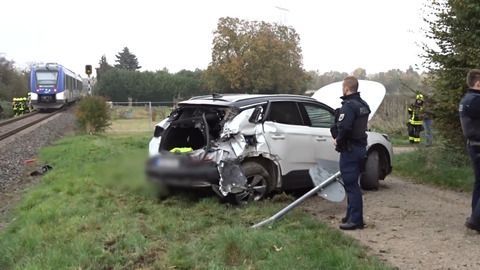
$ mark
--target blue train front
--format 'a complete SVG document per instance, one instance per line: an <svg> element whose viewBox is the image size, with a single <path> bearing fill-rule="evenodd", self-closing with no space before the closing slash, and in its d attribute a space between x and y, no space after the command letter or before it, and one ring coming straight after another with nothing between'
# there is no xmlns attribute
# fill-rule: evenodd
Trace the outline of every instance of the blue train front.
<svg viewBox="0 0 480 270"><path fill-rule="evenodd" d="M60 108L66 104L78 100L83 94L83 86L81 77L63 66L58 64L48 63L49 64L35 65L31 67L30 80L30 89L32 106L36 109L56 109Z"/></svg>

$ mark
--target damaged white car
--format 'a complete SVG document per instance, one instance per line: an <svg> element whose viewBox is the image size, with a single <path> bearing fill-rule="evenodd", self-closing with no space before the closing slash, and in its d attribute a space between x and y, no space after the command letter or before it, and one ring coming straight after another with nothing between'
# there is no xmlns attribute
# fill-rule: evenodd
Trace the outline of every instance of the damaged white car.
<svg viewBox="0 0 480 270"><path fill-rule="evenodd" d="M149 146L150 159L147 163L146 172L150 179L167 186L194 187L211 187L220 196L230 198L237 203L259 200L275 191L312 188L314 184L309 175L309 169L319 164L324 169L333 174L338 171L339 154L335 151L330 132L330 128L334 121L334 108L340 107L341 85L337 83L318 90L313 97L294 95L214 95L197 97L179 103L179 107L166 119L157 124ZM365 189L378 189L379 180L383 179L392 171L392 146L387 136L373 132L368 132L368 157L366 163L366 170L361 179L361 186ZM364 99L370 104L372 116L382 101L385 94L385 88L380 84L368 81L360 81L360 91ZM370 91L366 89L379 89L379 85L384 91Z"/></svg>

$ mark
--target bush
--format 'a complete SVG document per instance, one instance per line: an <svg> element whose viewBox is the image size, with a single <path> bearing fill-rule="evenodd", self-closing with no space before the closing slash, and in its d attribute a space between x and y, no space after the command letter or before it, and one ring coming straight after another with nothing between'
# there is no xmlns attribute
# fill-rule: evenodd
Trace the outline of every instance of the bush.
<svg viewBox="0 0 480 270"><path fill-rule="evenodd" d="M77 121L80 128L84 131L90 134L105 132L106 128L110 126L110 113L105 99L101 97L97 96L90 96L82 99L79 103L76 113Z"/></svg>
<svg viewBox="0 0 480 270"><path fill-rule="evenodd" d="M12 103L8 101L6 101L0 100L0 105L3 110L2 112L0 109L0 119L10 118L13 117Z"/></svg>

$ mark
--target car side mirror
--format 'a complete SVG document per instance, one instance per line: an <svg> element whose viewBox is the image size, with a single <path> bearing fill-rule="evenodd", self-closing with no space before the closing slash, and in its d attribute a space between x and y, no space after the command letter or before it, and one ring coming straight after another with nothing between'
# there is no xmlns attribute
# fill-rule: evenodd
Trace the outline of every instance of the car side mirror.
<svg viewBox="0 0 480 270"><path fill-rule="evenodd" d="M260 123L263 119L263 114L264 110L262 106L257 106L249 119L249 122L252 123Z"/></svg>

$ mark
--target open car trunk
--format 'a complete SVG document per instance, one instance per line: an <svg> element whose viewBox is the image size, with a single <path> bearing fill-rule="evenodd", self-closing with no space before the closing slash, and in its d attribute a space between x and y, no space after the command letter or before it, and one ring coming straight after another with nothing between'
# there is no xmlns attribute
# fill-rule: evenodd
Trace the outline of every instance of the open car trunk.
<svg viewBox="0 0 480 270"><path fill-rule="evenodd" d="M386 93L385 87L380 83L374 81L364 80L359 80L359 86L358 90L363 100L367 102L370 108L371 112L369 116L369 120L371 120L375 113L382 103ZM340 97L343 96L343 81L338 81L340 82L335 82L328 85L324 86L315 92L312 97L320 102L325 104L329 106L333 109L340 108L342 100Z"/></svg>
<svg viewBox="0 0 480 270"><path fill-rule="evenodd" d="M192 148L192 150L196 150L210 147L210 141L218 139L227 115L231 111L227 108L221 107L209 107L203 106L199 107L193 106L186 106L178 109L172 114L172 121L170 125L164 132L160 146L160 151L170 151L175 148Z"/></svg>

